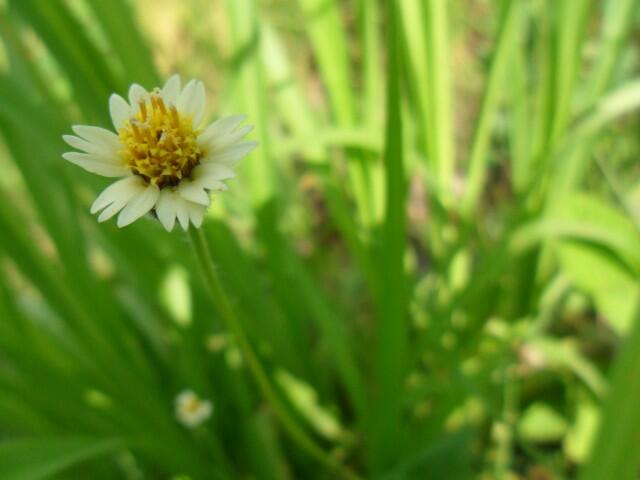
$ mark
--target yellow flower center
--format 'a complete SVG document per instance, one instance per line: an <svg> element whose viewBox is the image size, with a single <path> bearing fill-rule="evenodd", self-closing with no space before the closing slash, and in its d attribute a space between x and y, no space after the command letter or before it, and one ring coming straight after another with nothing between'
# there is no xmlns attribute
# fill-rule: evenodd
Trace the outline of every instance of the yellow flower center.
<svg viewBox="0 0 640 480"><path fill-rule="evenodd" d="M199 132L194 130L191 118L181 115L173 105L167 107L157 91L150 95L149 101L140 101L137 114L125 123L118 133L124 148L120 153L125 163L133 173L142 177L146 182L154 184L160 188L178 185L183 178L187 178L202 156L202 151L196 141Z"/></svg>
<svg viewBox="0 0 640 480"><path fill-rule="evenodd" d="M201 403L199 399L195 397L192 397L194 398L190 398L187 402L185 402L184 408L185 412L190 413L195 413L200 409L201 405Z"/></svg>

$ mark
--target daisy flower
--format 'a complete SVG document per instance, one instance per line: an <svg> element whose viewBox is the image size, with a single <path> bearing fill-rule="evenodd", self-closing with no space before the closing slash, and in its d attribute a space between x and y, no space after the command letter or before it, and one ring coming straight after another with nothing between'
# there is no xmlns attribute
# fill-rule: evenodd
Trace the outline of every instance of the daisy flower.
<svg viewBox="0 0 640 480"><path fill-rule="evenodd" d="M176 414L178 421L187 427L191 428L195 428L205 422L211 415L213 408L211 402L200 398L191 390L184 390L177 395L175 404Z"/></svg>
<svg viewBox="0 0 640 480"><path fill-rule="evenodd" d="M64 135L64 140L72 147L81 151L64 153L62 157L92 173L107 177L123 177L102 191L91 207L91 214L99 213L98 221L103 222L118 214L117 225L122 228L152 211L167 231L174 229L176 218L185 231L191 222L196 228L201 226L204 214L210 203L210 192L227 190L224 181L234 177L234 168L240 160L256 147L256 142L242 139L252 130L251 126L239 126L245 117L240 115L222 118L202 129L205 106L205 90L202 81L191 80L182 89L179 75L173 75L164 86L149 92L135 83L129 89L128 102L116 93L109 98L109 109L116 133L100 127L77 125L71 128L76 135Z"/></svg>

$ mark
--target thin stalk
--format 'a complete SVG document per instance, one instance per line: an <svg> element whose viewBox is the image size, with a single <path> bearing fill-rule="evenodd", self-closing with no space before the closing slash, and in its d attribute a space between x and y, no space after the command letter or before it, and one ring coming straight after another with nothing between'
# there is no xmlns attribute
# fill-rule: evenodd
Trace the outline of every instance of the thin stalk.
<svg viewBox="0 0 640 480"><path fill-rule="evenodd" d="M254 379L262 394L271 406L288 433L298 446L319 462L333 470L342 478L352 480L360 479L357 475L335 461L300 427L289 413L279 397L270 381L266 372L248 339L237 316L234 311L218 275L216 267L202 229L191 228L189 234L193 248L200 265L212 299L226 326L233 335Z"/></svg>
<svg viewBox="0 0 640 480"><path fill-rule="evenodd" d="M496 461L494 468L495 478L502 479L507 477L513 460L514 434L517 412L518 393L517 386L509 372L510 358L505 360L504 371L504 377L503 400L502 417L499 424L499 429L497 435L497 450Z"/></svg>
<svg viewBox="0 0 640 480"><path fill-rule="evenodd" d="M463 205L466 214L473 214L485 185L488 170L487 166L488 148L492 130L492 126L499 103L500 95L504 82L504 75L511 54L515 36L518 16L518 11L514 0L509 0L506 4L504 11L494 55L482 103L481 112L475 133L468 164L467 183Z"/></svg>
<svg viewBox="0 0 640 480"><path fill-rule="evenodd" d="M436 213L442 212L442 203L438 194L439 190L438 162L439 156L436 139L438 134L435 127L438 122L433 115L434 108L431 92L433 88L432 67L429 61L428 48L426 14L426 6L424 2L398 2L397 6L401 21L400 30L403 41L402 49L406 58L403 62L404 77L407 81L406 85L409 105L415 105L418 120L415 124L416 132L412 135L421 138L421 151L424 164L423 175L426 191L431 193L426 197L429 211ZM445 249L444 240L442 236L442 224L447 221L445 215L435 214L430 219L429 226L425 231L425 241L434 257L439 259L443 254ZM406 127L412 128L411 121Z"/></svg>
<svg viewBox="0 0 640 480"><path fill-rule="evenodd" d="M452 196L453 177L455 172L455 151L453 125L452 100L452 90L448 24L448 3L440 0L428 0L425 4L424 30L427 36L427 55L430 79L429 86L429 95L430 117L426 127L432 129L433 133L430 137L434 143L436 174L439 200L447 207L451 206Z"/></svg>
<svg viewBox="0 0 640 480"><path fill-rule="evenodd" d="M561 4L560 17L556 27L557 43L555 55L556 63L555 73L556 77L554 99L553 116L548 144L551 148L564 135L571 119L571 105L581 63L580 51L584 42L593 2L581 1Z"/></svg>

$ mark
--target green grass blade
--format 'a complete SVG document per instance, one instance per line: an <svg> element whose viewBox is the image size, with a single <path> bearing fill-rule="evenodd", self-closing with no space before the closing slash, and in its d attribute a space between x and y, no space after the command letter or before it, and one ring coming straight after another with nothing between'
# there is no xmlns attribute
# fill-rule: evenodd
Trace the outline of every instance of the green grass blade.
<svg viewBox="0 0 640 480"><path fill-rule="evenodd" d="M509 138L512 161L513 181L514 190L521 194L535 177L535 170L533 166L534 158L531 151L531 121L530 117L531 107L528 92L529 83L527 66L524 49L524 39L515 42L511 56L513 83L513 87L511 99L512 111L510 134Z"/></svg>
<svg viewBox="0 0 640 480"><path fill-rule="evenodd" d="M271 155L267 117L267 105L265 95L265 79L260 59L261 41L261 32L258 20L257 6L255 0L228 0L226 4L231 28L231 37L233 48L235 76L239 87L234 93L237 107L255 122L257 140L261 143L255 153L247 160L245 169L249 175L249 192L251 196L253 205L257 208L269 201L277 193L276 184L276 166Z"/></svg>
<svg viewBox="0 0 640 480"><path fill-rule="evenodd" d="M318 126L313 114L294 75L291 63L286 50L286 45L276 29L267 23L262 23L261 57L267 77L274 90L276 103L280 109L282 120L291 131L297 136L306 137L307 147L314 142L314 138L317 134ZM314 161L323 153L315 148L310 150L310 160Z"/></svg>
<svg viewBox="0 0 640 480"><path fill-rule="evenodd" d="M105 440L97 439L69 438L52 438L48 439L29 439L0 443L0 476L6 480L42 480L50 478L79 463L100 456L117 451L122 445L120 441L109 439Z"/></svg>
<svg viewBox="0 0 640 480"><path fill-rule="evenodd" d="M468 215L473 213L476 209L478 201L484 187L488 173L487 162L488 147L491 136L493 123L500 99L500 94L507 79L505 76L516 35L519 16L519 11L516 1L508 0L505 5L500 24L500 28L495 47L486 87L470 153L463 204L463 211Z"/></svg>
<svg viewBox="0 0 640 480"><path fill-rule="evenodd" d="M640 6L640 0L611 0L602 6L606 9L602 27L600 52L591 79L586 103L589 107L596 102L602 93L606 91L610 84L620 60L634 21L634 15Z"/></svg>
<svg viewBox="0 0 640 480"><path fill-rule="evenodd" d="M599 54L594 73L589 82L589 91L583 108L588 111L597 104L611 82L616 67L619 62L624 50L625 40L628 36L634 17L633 13L640 4L639 1L615 0L607 3L607 12L602 34L604 46ZM561 202L564 194L574 189L584 175L589 158L589 142L585 142L581 145L576 145L573 151L568 151L564 160L559 162L550 187L551 193L548 202L550 208Z"/></svg>
<svg viewBox="0 0 640 480"><path fill-rule="evenodd" d="M335 0L297 0L305 15L308 34L318 67L325 83L333 115L337 124L341 126L353 126L357 118L356 104L354 100L352 80L350 73L350 58L343 28L339 2ZM371 179L367 159L357 153L347 152L347 169L357 207L356 214L363 225L370 226L373 222Z"/></svg>
<svg viewBox="0 0 640 480"><path fill-rule="evenodd" d="M289 315L289 329L298 345L295 347L299 354L297 368L309 364L310 358L303 358L310 348L308 328L314 325L319 331L320 341L330 353L329 358L322 359L328 368L337 371L348 392L358 415L362 415L366 404L364 396L364 385L353 358L353 347L345 317L325 299L320 286L313 279L291 246L277 229L275 219L269 216L268 212L261 212L260 223L261 236L269 247L268 264L272 273L274 295ZM316 368L311 370L317 372L322 370L316 362ZM308 316L311 323L301 320Z"/></svg>
<svg viewBox="0 0 640 480"><path fill-rule="evenodd" d="M398 6L401 15L403 36L406 54L406 76L409 89L418 110L420 137L422 141L422 151L426 158L428 175L436 176L436 156L434 130L429 127L430 123L431 102L429 93L431 89L432 78L430 76L430 68L427 55L427 41L423 23L421 19L424 15L423 11L425 7L422 2L400 2Z"/></svg>
<svg viewBox="0 0 640 480"><path fill-rule="evenodd" d="M372 411L373 432L370 462L375 470L379 471L392 465L399 451L401 433L400 422L402 407L402 395L398 394L403 390L405 382L408 300L404 261L406 242L406 203L407 187L403 151L403 138L400 84L401 60L398 19L396 3L392 0L387 2L389 29L387 36L387 49L389 68L387 91L387 118L384 159L386 179L386 213L379 248L380 288L377 299L378 317L376 332L377 339L375 359L376 385L377 398Z"/></svg>
<svg viewBox="0 0 640 480"><path fill-rule="evenodd" d="M592 2L585 0L581 0L570 3L565 2L561 4L558 21L556 27L557 42L555 54L556 63L555 68L556 73L554 98L553 119L550 130L549 145L553 146L562 135L569 124L572 113L573 93L581 62L581 52L592 7Z"/></svg>
<svg viewBox="0 0 640 480"><path fill-rule="evenodd" d="M432 109L427 128L433 129L434 148L439 195L445 205L451 201L453 182L453 176L455 172L455 153L453 127L451 70L448 27L448 3L437 0L427 0L424 15L425 30L427 35L427 55L431 79L430 86L430 99L429 103Z"/></svg>
<svg viewBox="0 0 640 480"><path fill-rule="evenodd" d="M68 76L81 109L86 118L96 121L101 121L105 124L109 123L108 111L105 107L105 102L109 95L123 86L117 82L105 60L104 56L92 42L77 20L73 16L65 4L38 0L25 2L19 1L10 2L10 7L15 9L25 21L32 26Z"/></svg>
<svg viewBox="0 0 640 480"><path fill-rule="evenodd" d="M640 431L640 384L635 377L640 368L640 315L636 314L632 331L626 340L613 367L611 375L611 387L604 405L604 412L599 433L590 458L580 476L581 480L595 480L608 479L631 480L636 478L640 464L640 443L637 436Z"/></svg>
<svg viewBox="0 0 640 480"><path fill-rule="evenodd" d="M587 160L589 147L603 127L631 113L640 108L640 80L636 79L629 82L612 92L600 98L595 107L586 114L564 137L562 141L556 148L551 157L558 165L558 169L562 170L554 179L553 189L548 198L550 204L559 200L558 195L563 196L569 192L569 188L581 177L581 172L584 168Z"/></svg>
<svg viewBox="0 0 640 480"><path fill-rule="evenodd" d="M381 116L381 111L384 106L382 100L383 96L382 71L380 55L381 47L381 42L379 29L380 13L379 3L365 0L360 0L359 8L360 20L360 27L363 47L362 72L364 90L363 95L364 105L363 109L365 120L371 127L377 127L378 121Z"/></svg>
<svg viewBox="0 0 640 480"><path fill-rule="evenodd" d="M160 85L160 80L156 71L151 53L144 41L138 27L134 21L132 9L124 0L92 0L88 3L95 13L97 19L102 26L115 54L120 60L129 83L138 83L150 88Z"/></svg>
<svg viewBox="0 0 640 480"><path fill-rule="evenodd" d="M356 118L349 69L348 52L343 30L341 26L341 20L338 1L332 0L298 0L307 20L308 34L323 77L326 83L329 97L336 120L341 125L352 125Z"/></svg>

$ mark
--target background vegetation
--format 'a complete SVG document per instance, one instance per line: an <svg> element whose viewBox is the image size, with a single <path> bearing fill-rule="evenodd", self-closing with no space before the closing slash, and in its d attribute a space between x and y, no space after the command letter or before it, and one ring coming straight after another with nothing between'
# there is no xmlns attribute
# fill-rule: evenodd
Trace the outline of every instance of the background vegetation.
<svg viewBox="0 0 640 480"><path fill-rule="evenodd" d="M132 479L193 478L319 479L353 475L378 479L445 478L636 479L640 452L640 325L636 311L640 265L640 185L638 177L640 82L638 0L402 0L187 0L8 0L0 4L0 478L6 480L55 478ZM156 87L173 72L206 80L212 115L247 113L261 147L246 159L230 191L217 197L203 228L226 289L279 398L296 422L340 469L317 463L285 429L258 390L208 296L187 236L181 230L168 234L151 218L119 231L113 222L98 224L87 208L107 182L62 161L62 135L77 123L109 126L107 99L113 91L124 95L130 82ZM174 417L174 398L188 387L214 402L213 417L196 431L183 428Z"/></svg>

